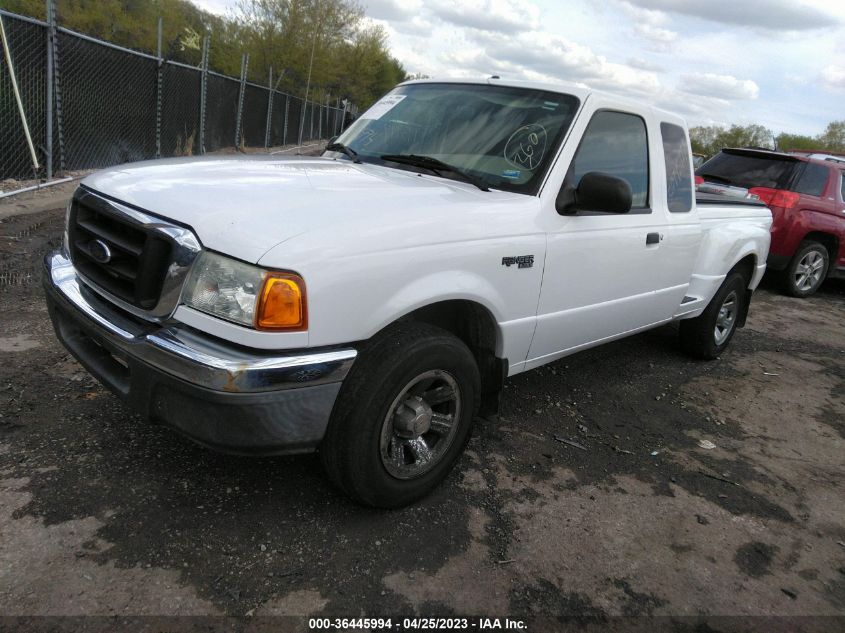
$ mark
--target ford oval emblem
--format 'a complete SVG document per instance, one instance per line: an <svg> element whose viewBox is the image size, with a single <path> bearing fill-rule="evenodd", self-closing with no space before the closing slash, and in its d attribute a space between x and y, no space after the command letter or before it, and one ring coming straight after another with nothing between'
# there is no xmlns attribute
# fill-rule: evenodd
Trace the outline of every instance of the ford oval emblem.
<svg viewBox="0 0 845 633"><path fill-rule="evenodd" d="M88 243L88 251L92 258L99 263L104 264L108 263L111 260L112 256L111 250L105 242L99 239L96 239Z"/></svg>

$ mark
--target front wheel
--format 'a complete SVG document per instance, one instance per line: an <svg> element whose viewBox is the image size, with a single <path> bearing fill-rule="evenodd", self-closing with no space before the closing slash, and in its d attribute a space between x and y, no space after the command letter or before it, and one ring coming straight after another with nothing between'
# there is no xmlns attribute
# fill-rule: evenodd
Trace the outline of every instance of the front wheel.
<svg viewBox="0 0 845 633"><path fill-rule="evenodd" d="M784 272L783 283L785 292L791 296L800 298L807 297L815 293L821 285L827 274L829 263L829 253L825 246L817 242L808 240L803 242Z"/></svg>
<svg viewBox="0 0 845 633"><path fill-rule="evenodd" d="M739 319L745 307L747 282L742 274L734 272L729 275L700 316L680 322L680 339L682 349L687 353L698 358L709 360L717 358L727 347L736 330Z"/></svg>
<svg viewBox="0 0 845 633"><path fill-rule="evenodd" d="M326 472L335 484L359 502L377 507L392 508L404 506L424 496L442 481L453 467L468 440L480 399L480 377L475 358L465 344L447 331L424 323L408 322L393 326L365 345L340 391L320 452Z"/></svg>

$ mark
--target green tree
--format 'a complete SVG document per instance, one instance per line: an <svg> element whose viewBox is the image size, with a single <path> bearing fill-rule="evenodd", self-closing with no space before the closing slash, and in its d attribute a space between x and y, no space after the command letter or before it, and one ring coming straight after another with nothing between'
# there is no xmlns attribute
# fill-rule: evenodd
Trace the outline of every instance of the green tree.
<svg viewBox="0 0 845 633"><path fill-rule="evenodd" d="M777 136L777 147L780 151L803 150L820 150L825 149L824 144L816 137L812 137L805 135L782 133Z"/></svg>
<svg viewBox="0 0 845 633"><path fill-rule="evenodd" d="M830 122L824 132L818 138L826 150L838 152L845 152L845 120Z"/></svg>
<svg viewBox="0 0 845 633"><path fill-rule="evenodd" d="M691 144L694 152L710 156L727 147L763 147L769 149L774 149L774 136L770 130L761 125L753 124L743 126L734 124L729 127L715 126L704 126L694 127L690 129Z"/></svg>
<svg viewBox="0 0 845 633"><path fill-rule="evenodd" d="M729 127L713 126L699 126L690 129L690 138L693 151L710 157L725 147L761 147L783 151L801 150L845 152L845 120L830 122L822 133L814 137L783 132L773 138L772 132L763 126L754 124L745 126L733 125Z"/></svg>
<svg viewBox="0 0 845 633"><path fill-rule="evenodd" d="M266 79L271 65L281 87L301 97L310 72L309 98L322 102L329 98L348 98L363 107L407 77L399 62L388 54L386 32L380 27L364 27L363 22L364 13L360 5L352 0L240 0L235 11L235 18L245 47L251 56L251 77Z"/></svg>
<svg viewBox="0 0 845 633"><path fill-rule="evenodd" d="M368 107L373 101L396 84L405 80L406 74L400 63L386 53L386 33L381 26L371 26L356 32L353 39L345 43L338 61L340 71L346 79L346 96L362 108Z"/></svg>
<svg viewBox="0 0 845 633"><path fill-rule="evenodd" d="M314 54L309 99L324 102L328 99L349 98L360 107L364 107L405 78L406 74L400 63L389 55L384 29L364 27L364 9L354 0L241 0L226 18L206 12L186 0L57 0L57 17L59 25L126 47L154 54L157 47L157 23L160 16L163 21L163 54L166 58L194 65L200 64L202 39L206 34L211 36L209 64L212 69L231 76L239 76L243 52L250 55L248 78L265 85L272 66L277 87L300 97L304 96L313 45ZM45 20L45 0L1 0L4 9Z"/></svg>

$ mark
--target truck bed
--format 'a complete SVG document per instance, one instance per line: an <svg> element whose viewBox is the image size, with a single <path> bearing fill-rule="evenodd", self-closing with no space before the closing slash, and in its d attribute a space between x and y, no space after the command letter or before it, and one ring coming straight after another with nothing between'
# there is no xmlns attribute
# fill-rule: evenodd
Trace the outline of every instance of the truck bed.
<svg viewBox="0 0 845 633"><path fill-rule="evenodd" d="M728 205L751 206L756 206L767 207L760 199L739 198L710 193L696 192L696 204L700 207L704 205Z"/></svg>

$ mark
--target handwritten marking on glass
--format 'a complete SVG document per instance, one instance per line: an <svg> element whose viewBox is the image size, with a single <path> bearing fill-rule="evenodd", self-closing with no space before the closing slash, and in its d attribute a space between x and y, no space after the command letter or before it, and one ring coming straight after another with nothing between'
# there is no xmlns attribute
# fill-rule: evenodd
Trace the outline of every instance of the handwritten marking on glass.
<svg viewBox="0 0 845 633"><path fill-rule="evenodd" d="M507 162L516 167L522 167L532 170L538 166L542 159L546 150L547 142L547 134L545 128L539 124L530 124L517 129L507 141L504 152L504 157Z"/></svg>

